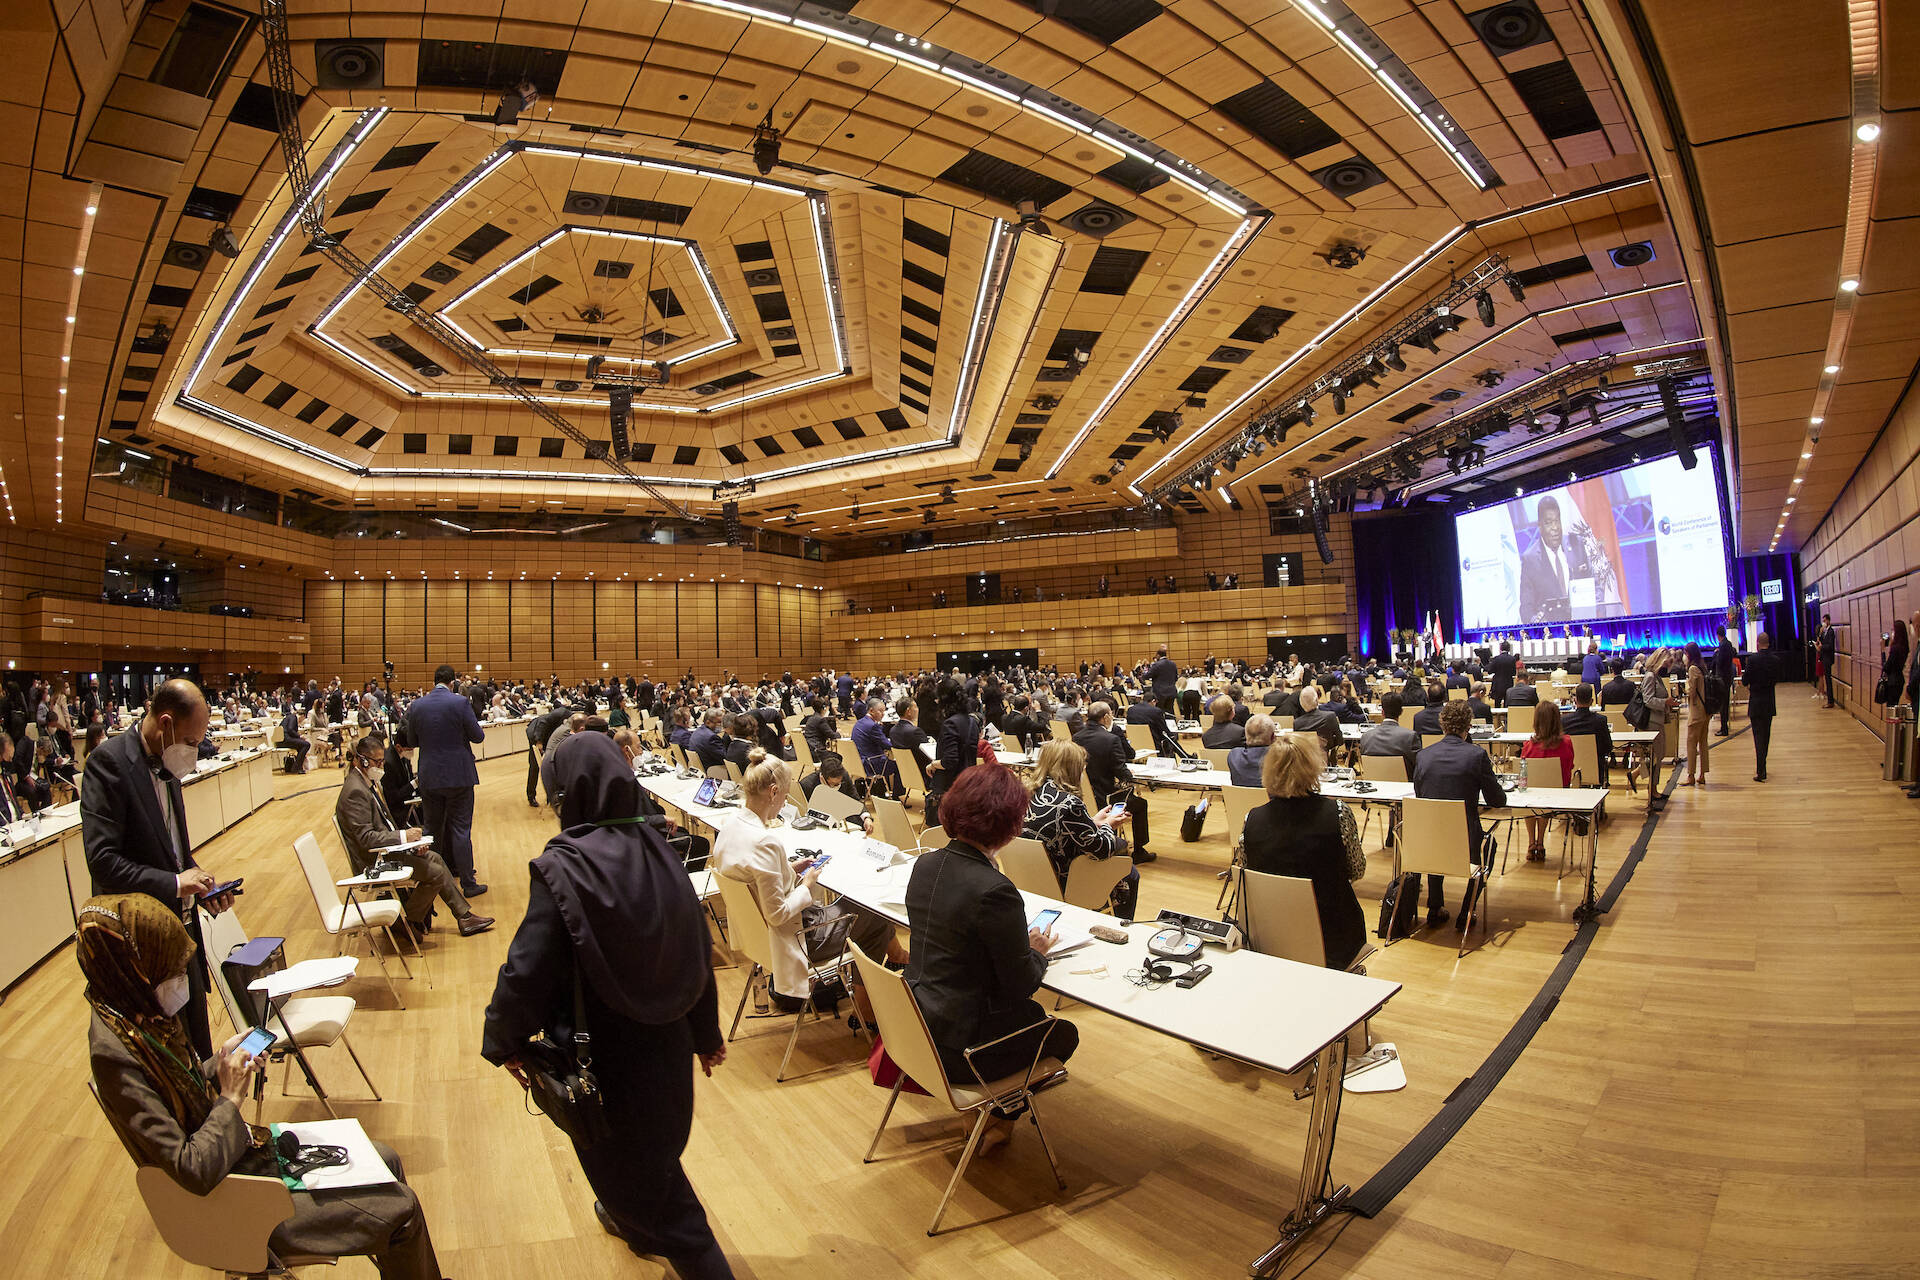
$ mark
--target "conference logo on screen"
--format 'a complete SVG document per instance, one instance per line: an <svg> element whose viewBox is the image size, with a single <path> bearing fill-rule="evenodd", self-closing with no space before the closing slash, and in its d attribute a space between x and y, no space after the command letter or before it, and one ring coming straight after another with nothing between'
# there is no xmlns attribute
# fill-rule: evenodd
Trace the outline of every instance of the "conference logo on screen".
<svg viewBox="0 0 1920 1280"><path fill-rule="evenodd" d="M1669 517L1663 516L1657 520L1657 528L1660 535L1665 536L1671 535L1672 531L1672 522Z"/></svg>

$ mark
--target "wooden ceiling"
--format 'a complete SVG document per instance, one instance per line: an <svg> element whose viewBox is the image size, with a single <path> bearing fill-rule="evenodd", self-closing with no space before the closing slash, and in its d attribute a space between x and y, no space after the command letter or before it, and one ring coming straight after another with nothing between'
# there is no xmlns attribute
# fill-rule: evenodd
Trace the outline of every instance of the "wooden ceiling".
<svg viewBox="0 0 1920 1280"><path fill-rule="evenodd" d="M1867 271L1838 379L1822 374L1847 209L1852 94L1847 25L1783 3L1709 4L1726 27L1685 15L1648 23L1610 0L1484 5L1471 0L1127 0L1123 3L885 0L815 4L634 0L489 5L293 0L289 20L310 169L324 176L328 228L597 440L609 439L604 390L585 377L585 354L674 362L667 386L636 391L634 468L697 512L714 511L713 484L754 478L747 520L845 536L885 504L932 507L942 523L1073 506L1122 506L1369 341L1493 252L1528 279L1524 302L1498 291L1494 326L1474 322L1303 432L1197 504L1260 503L1299 465L1320 473L1585 355L1708 356L1731 415L1743 550L1764 550L1791 484L1811 398L1829 393L1826 433L1799 503L1823 511L1912 366L1900 236L1916 188L1900 103L1889 97ZM659 508L291 235L259 24L241 25L222 71L188 93L173 36L190 4L83 0L27 22L7 102L4 190L17 253L0 462L17 521L75 521L96 438L167 450L253 484L345 505L520 507L563 499L644 512ZM502 93L526 77L542 94L510 127L492 123ZM758 186L751 139L763 120L782 132L779 162ZM1047 231L1012 236L1021 198L1033 199ZM223 222L239 244L232 260L204 248ZM1644 242L1652 259L1620 267L1609 251ZM1182 425L1163 443L1147 426L1177 411ZM1667 173L1668 144L1691 160Z"/></svg>

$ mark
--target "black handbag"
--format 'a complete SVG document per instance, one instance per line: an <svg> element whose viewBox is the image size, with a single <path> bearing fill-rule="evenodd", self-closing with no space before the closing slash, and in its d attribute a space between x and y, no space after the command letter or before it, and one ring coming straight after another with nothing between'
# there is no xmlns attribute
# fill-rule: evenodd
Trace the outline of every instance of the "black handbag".
<svg viewBox="0 0 1920 1280"><path fill-rule="evenodd" d="M1900 682L1896 676L1889 674L1882 674L1876 686L1874 700L1877 705L1890 706L1898 701L1901 691Z"/></svg>
<svg viewBox="0 0 1920 1280"><path fill-rule="evenodd" d="M571 1048L560 1045L543 1036L530 1042L523 1057L529 1101L579 1147L592 1147L611 1133L604 1111L604 1098L591 1067L591 1038L586 1021L582 982L576 969L573 994L574 1026Z"/></svg>

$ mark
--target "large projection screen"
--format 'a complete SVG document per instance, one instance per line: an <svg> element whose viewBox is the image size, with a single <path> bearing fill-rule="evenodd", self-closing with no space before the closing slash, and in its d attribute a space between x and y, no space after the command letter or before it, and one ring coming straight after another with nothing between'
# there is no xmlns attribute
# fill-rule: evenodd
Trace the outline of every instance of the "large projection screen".
<svg viewBox="0 0 1920 1280"><path fill-rule="evenodd" d="M1471 631L1718 609L1728 601L1727 568L1720 496L1710 464L1687 470L1671 456L1602 475L1531 493L1456 516L1464 626Z"/></svg>

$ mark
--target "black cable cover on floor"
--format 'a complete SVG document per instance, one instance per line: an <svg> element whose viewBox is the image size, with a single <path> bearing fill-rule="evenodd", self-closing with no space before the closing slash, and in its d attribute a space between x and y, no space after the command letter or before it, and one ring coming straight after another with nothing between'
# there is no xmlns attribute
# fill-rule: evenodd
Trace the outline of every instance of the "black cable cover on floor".
<svg viewBox="0 0 1920 1280"><path fill-rule="evenodd" d="M1345 1202L1343 1208L1370 1219L1378 1214L1425 1168L1472 1116L1514 1064L1553 1011L1592 944L1601 922L1596 918L1578 924L1574 938L1533 1000L1475 1073L1453 1090L1437 1114L1393 1157ZM1640 834L1599 900L1602 912L1612 909L1643 858L1660 816L1655 812L1646 814ZM1681 776L1677 767L1670 774L1662 798L1670 798ZM1709 747L1723 745L1747 732L1745 727L1726 738L1714 741Z"/></svg>

